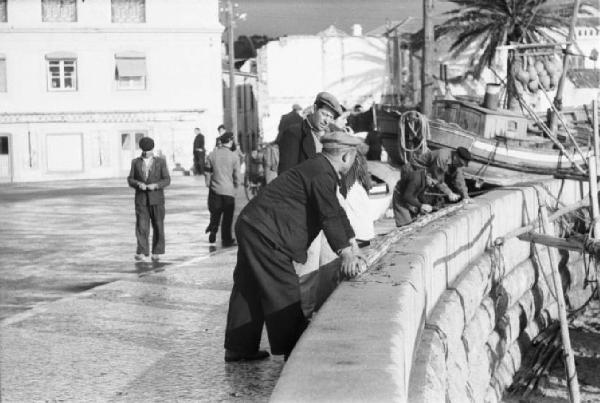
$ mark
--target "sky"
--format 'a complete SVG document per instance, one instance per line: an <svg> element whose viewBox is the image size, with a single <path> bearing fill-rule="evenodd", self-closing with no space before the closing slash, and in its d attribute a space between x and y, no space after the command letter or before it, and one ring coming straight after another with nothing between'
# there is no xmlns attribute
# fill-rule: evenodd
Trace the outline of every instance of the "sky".
<svg viewBox="0 0 600 403"><path fill-rule="evenodd" d="M276 36L306 34L316 34L331 25L350 33L352 25L356 23L362 24L364 34L372 29L385 24L386 19L395 20L402 20L409 16L421 18L422 12L422 0L233 0L238 4L237 13L247 13L246 20L237 22L237 34L242 35L263 34L271 36ZM449 9L447 3L436 0L435 5L435 12L439 12Z"/></svg>

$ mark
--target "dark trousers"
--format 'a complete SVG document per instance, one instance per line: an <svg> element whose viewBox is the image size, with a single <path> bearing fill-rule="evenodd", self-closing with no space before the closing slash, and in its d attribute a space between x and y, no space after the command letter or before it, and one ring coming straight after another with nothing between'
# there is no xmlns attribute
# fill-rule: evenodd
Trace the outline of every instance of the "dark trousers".
<svg viewBox="0 0 600 403"><path fill-rule="evenodd" d="M195 173L198 175L202 175L204 174L205 166L205 152L203 151L195 151L193 152L194 158L194 163Z"/></svg>
<svg viewBox="0 0 600 403"><path fill-rule="evenodd" d="M158 205L136 205L135 209L136 213L136 224L137 254L149 255L149 245L150 223L152 226L153 231L152 240L152 254L165 254L165 238L164 229L165 207L163 203Z"/></svg>
<svg viewBox="0 0 600 403"><path fill-rule="evenodd" d="M216 233L219 228L219 224L221 221L221 240L227 242L233 240L231 230L235 205L235 199L231 196L221 195L217 194L211 190L209 190L208 201L208 207L210 214L210 222L207 231Z"/></svg>
<svg viewBox="0 0 600 403"><path fill-rule="evenodd" d="M278 249L266 238L243 220L238 220L235 231L238 242L237 263L233 275L234 283L229 303L224 345L226 349L244 353L251 353L259 350L263 324L266 325L271 351L275 355L289 355L307 325L307 321L302 312L300 298L299 281L290 258Z"/></svg>

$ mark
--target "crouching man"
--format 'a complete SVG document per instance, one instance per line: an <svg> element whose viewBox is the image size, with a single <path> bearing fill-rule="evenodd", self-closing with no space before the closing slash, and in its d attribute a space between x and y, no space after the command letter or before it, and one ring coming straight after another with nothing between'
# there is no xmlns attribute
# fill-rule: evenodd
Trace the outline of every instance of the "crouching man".
<svg viewBox="0 0 600 403"><path fill-rule="evenodd" d="M421 202L420 199L423 195L426 189L437 184L435 180L430 177L425 169L418 169L413 171L407 171L403 174L401 179L396 184L393 195L393 209L396 226L400 227L409 224L416 218L419 213L430 213L432 210L432 206Z"/></svg>
<svg viewBox="0 0 600 403"><path fill-rule="evenodd" d="M356 157L356 146L363 141L339 131L325 135L322 139L323 148L322 153L286 171L279 176L247 205L240 214L235 229L239 247L234 275L234 283L230 299L225 336L225 362L262 359L269 356L268 352L259 350L263 323L266 327L272 354L288 357L307 325L307 321L301 308L299 280L292 261L303 263L307 261L307 248L322 229L330 246L341 258L342 273L350 278L366 269L366 262L355 241L355 236L345 212L339 203L336 192L340 176L348 171Z"/></svg>

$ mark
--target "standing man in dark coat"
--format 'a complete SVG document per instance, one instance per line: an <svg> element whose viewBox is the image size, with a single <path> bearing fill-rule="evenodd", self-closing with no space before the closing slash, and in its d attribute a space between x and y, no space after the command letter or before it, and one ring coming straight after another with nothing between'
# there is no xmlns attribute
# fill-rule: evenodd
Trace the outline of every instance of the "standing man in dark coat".
<svg viewBox="0 0 600 403"><path fill-rule="evenodd" d="M205 149L205 139L199 128L194 128L195 136L195 140L194 138L193 148L194 166L196 175L204 175L205 157L206 156Z"/></svg>
<svg viewBox="0 0 600 403"><path fill-rule="evenodd" d="M152 138L144 137L139 141L139 146L142 151L142 155L132 160L130 172L127 179L129 186L135 189L136 236L137 240L136 260L143 261L149 254L149 242L150 222L153 230L152 243L152 261L158 261L161 255L165 253L165 236L164 232L165 202L163 189L170 184L170 178L165 159L153 156L154 142Z"/></svg>
<svg viewBox="0 0 600 403"><path fill-rule="evenodd" d="M292 111L288 113L281 116L280 122L278 128L278 135L275 141L278 143L285 129L286 129L290 126L301 123L303 119L302 114L301 116L302 111L302 107L298 104L294 104L292 107Z"/></svg>
<svg viewBox="0 0 600 403"><path fill-rule="evenodd" d="M314 111L305 118L301 122L288 127L283 132L279 139L279 160L278 175L302 162L315 156L322 149L319 140L328 129L329 125L342 114L342 109L338 101L332 94L326 92L322 92L317 95L314 105Z"/></svg>
<svg viewBox="0 0 600 403"><path fill-rule="evenodd" d="M420 199L428 187L434 186L437 182L428 175L426 169L418 169L413 171L407 171L403 174L401 179L396 184L393 195L393 209L396 226L400 227L411 223L419 213L430 213L432 210L432 206L421 202Z"/></svg>
<svg viewBox="0 0 600 403"><path fill-rule="evenodd" d="M341 132L336 132L323 137L323 153L287 171L272 182L243 208L236 225L236 234L239 244L237 262L234 272L234 284L230 299L225 338L225 361L233 361L263 359L270 355L265 351L259 351L262 328L265 323L272 352L276 355L283 355L287 358L308 323L301 309L299 281L292 261L305 262L307 258L307 248L320 231L324 231L328 243L341 258L343 274L351 277L365 269L366 263L354 239L355 235L347 217L336 196L336 192L340 175L346 173L352 165L356 156L356 147L361 140Z"/></svg>
<svg viewBox="0 0 600 403"><path fill-rule="evenodd" d="M238 186L239 180L240 162L237 154L231 150L233 143L233 133L227 132L219 137L220 144L209 156L206 162L207 182L209 187L208 206L210 213L210 222L206 230L209 235L209 242L214 244L216 236L222 216L221 234L222 246L227 247L235 245L235 241L232 236L231 229L235 205L235 190Z"/></svg>

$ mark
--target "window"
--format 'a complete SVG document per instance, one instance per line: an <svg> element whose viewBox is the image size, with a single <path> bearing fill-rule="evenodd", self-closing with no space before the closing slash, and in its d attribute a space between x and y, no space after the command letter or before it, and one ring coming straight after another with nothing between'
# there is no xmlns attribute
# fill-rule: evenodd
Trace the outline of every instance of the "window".
<svg viewBox="0 0 600 403"><path fill-rule="evenodd" d="M111 7L112 23L143 23L146 21L145 10L145 0L111 0Z"/></svg>
<svg viewBox="0 0 600 403"><path fill-rule="evenodd" d="M7 92L7 83L6 64L6 59L4 55L0 54L0 92Z"/></svg>
<svg viewBox="0 0 600 403"><path fill-rule="evenodd" d="M76 0L42 0L42 22L77 22L77 11Z"/></svg>
<svg viewBox="0 0 600 403"><path fill-rule="evenodd" d="M121 133L121 140L122 150L129 150L127 151L139 150L139 141L144 137L146 137L146 132L137 132L125 132Z"/></svg>
<svg viewBox="0 0 600 403"><path fill-rule="evenodd" d="M7 22L7 0L0 0L0 22Z"/></svg>
<svg viewBox="0 0 600 403"><path fill-rule="evenodd" d="M115 55L115 78L117 82L117 88L121 90L142 90L146 88L146 60L144 54L137 52L123 52Z"/></svg>
<svg viewBox="0 0 600 403"><path fill-rule="evenodd" d="M47 62L48 86L48 91L77 91L77 62L75 54L59 52L52 54L46 55Z"/></svg>
<svg viewBox="0 0 600 403"><path fill-rule="evenodd" d="M0 155L8 155L9 153L9 144L8 140L9 140L8 136L0 136Z"/></svg>
<svg viewBox="0 0 600 403"><path fill-rule="evenodd" d="M518 127L517 121L512 120L508 120L507 126L507 130L509 131L516 132Z"/></svg>

